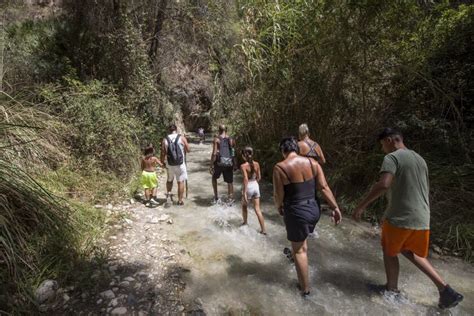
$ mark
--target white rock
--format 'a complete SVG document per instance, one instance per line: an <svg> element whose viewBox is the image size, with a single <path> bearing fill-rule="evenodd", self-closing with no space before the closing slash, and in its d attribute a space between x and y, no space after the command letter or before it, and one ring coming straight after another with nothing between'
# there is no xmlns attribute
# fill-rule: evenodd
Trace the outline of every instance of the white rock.
<svg viewBox="0 0 474 316"><path fill-rule="evenodd" d="M127 312L127 308L123 307L118 307L116 308L111 311L111 315L125 315Z"/></svg>
<svg viewBox="0 0 474 316"><path fill-rule="evenodd" d="M103 300L104 299L98 299L96 302L97 306L98 305L102 304Z"/></svg>
<svg viewBox="0 0 474 316"><path fill-rule="evenodd" d="M439 254L442 254L442 251L440 247L436 245L432 245L432 247L433 251Z"/></svg>
<svg viewBox="0 0 474 316"><path fill-rule="evenodd" d="M118 285L123 288L128 288L130 286L130 282L126 281L123 281Z"/></svg>
<svg viewBox="0 0 474 316"><path fill-rule="evenodd" d="M70 299L69 295L68 294L64 294L63 297L64 302L68 302Z"/></svg>
<svg viewBox="0 0 474 316"><path fill-rule="evenodd" d="M54 280L44 280L36 290L35 293L36 301L40 304L42 304L48 301L50 301L54 299L56 295L56 291L58 290L58 283Z"/></svg>
<svg viewBox="0 0 474 316"><path fill-rule="evenodd" d="M173 224L173 220L171 219L170 219L166 222L169 224Z"/></svg>
<svg viewBox="0 0 474 316"><path fill-rule="evenodd" d="M98 205L94 205L94 208L99 209L103 208L103 205L96 204Z"/></svg>
<svg viewBox="0 0 474 316"><path fill-rule="evenodd" d="M119 299L115 298L111 300L109 304L109 306L116 307L118 304L118 300Z"/></svg>
<svg viewBox="0 0 474 316"><path fill-rule="evenodd" d="M125 278L124 277L124 281L132 282L136 280L132 277L130 276L129 276Z"/></svg>
<svg viewBox="0 0 474 316"><path fill-rule="evenodd" d="M130 204L134 204L136 202L135 199L132 198L129 200Z"/></svg>
<svg viewBox="0 0 474 316"><path fill-rule="evenodd" d="M115 298L115 295L113 291L111 290L107 290L102 292L99 294L103 299L111 299Z"/></svg>
<svg viewBox="0 0 474 316"><path fill-rule="evenodd" d="M111 205L110 203L106 205L106 209L111 210L113 209L112 203Z"/></svg>

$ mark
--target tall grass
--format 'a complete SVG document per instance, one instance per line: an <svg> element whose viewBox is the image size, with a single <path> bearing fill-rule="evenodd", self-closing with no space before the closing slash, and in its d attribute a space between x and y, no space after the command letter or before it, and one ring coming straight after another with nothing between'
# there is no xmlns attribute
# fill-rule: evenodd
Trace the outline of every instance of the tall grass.
<svg viewBox="0 0 474 316"><path fill-rule="evenodd" d="M104 221L103 216L95 210L67 200L52 193L43 185L46 174L55 174L54 168L60 165L67 165L68 156L61 138L62 124L53 117L30 106L26 106L14 98L3 93L0 106L0 135L1 139L0 154L0 285L0 296L7 296L7 306L1 310L14 310L19 306L31 306L34 287L45 278L51 277L63 279L74 270L75 265L90 255L95 239L101 232L101 226Z"/></svg>

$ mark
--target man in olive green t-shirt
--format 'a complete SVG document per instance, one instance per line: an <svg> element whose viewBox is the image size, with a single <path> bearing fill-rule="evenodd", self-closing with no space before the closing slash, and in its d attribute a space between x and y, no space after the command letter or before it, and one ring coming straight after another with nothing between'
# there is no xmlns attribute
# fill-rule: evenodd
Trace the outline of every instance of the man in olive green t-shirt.
<svg viewBox="0 0 474 316"><path fill-rule="evenodd" d="M388 203L384 216L381 239L387 282L383 290L399 294L398 285L399 266L398 255L400 252L430 278L437 287L440 295L438 306L442 308L450 308L456 306L464 297L451 288L436 271L427 259L429 243L429 223L430 219L428 170L425 160L417 153L405 147L402 134L397 130L390 128L385 128L379 135L378 139L382 146L382 150L386 153L380 172L380 178L367 195L358 205L353 213L353 218L358 221L369 204L385 193L387 193Z"/></svg>

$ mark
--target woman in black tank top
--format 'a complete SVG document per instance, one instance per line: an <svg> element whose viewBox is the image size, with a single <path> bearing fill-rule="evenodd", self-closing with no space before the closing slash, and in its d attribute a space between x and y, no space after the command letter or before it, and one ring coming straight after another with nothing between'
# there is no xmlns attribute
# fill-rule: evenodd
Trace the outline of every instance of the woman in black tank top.
<svg viewBox="0 0 474 316"><path fill-rule="evenodd" d="M332 209L332 217L336 225L340 223L342 216L335 199L327 183L321 168L318 163L311 159L297 155L298 145L294 138L285 138L280 143L280 150L284 156L284 160L276 165L273 172L274 196L275 202L279 212L283 216L287 233L287 238L291 242L293 251L292 252L296 267L300 288L304 296L309 295L309 284L307 250L307 238L309 234L313 232L316 224L319 220L320 216L320 210L316 202L315 197L316 189L319 188L323 196Z"/></svg>

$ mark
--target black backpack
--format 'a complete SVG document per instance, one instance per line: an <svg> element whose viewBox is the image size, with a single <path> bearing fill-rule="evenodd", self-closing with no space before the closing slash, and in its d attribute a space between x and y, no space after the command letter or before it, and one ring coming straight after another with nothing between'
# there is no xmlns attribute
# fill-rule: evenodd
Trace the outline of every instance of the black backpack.
<svg viewBox="0 0 474 316"><path fill-rule="evenodd" d="M178 142L180 137L179 133L173 143L170 138L167 136L166 137L168 144L167 155L167 159L168 165L173 166L177 166L182 164L184 160L183 151L182 151Z"/></svg>
<svg viewBox="0 0 474 316"><path fill-rule="evenodd" d="M220 143L219 144L219 158L217 162L217 165L223 167L232 167L233 165L233 158L231 152L230 138L224 138L219 136Z"/></svg>

